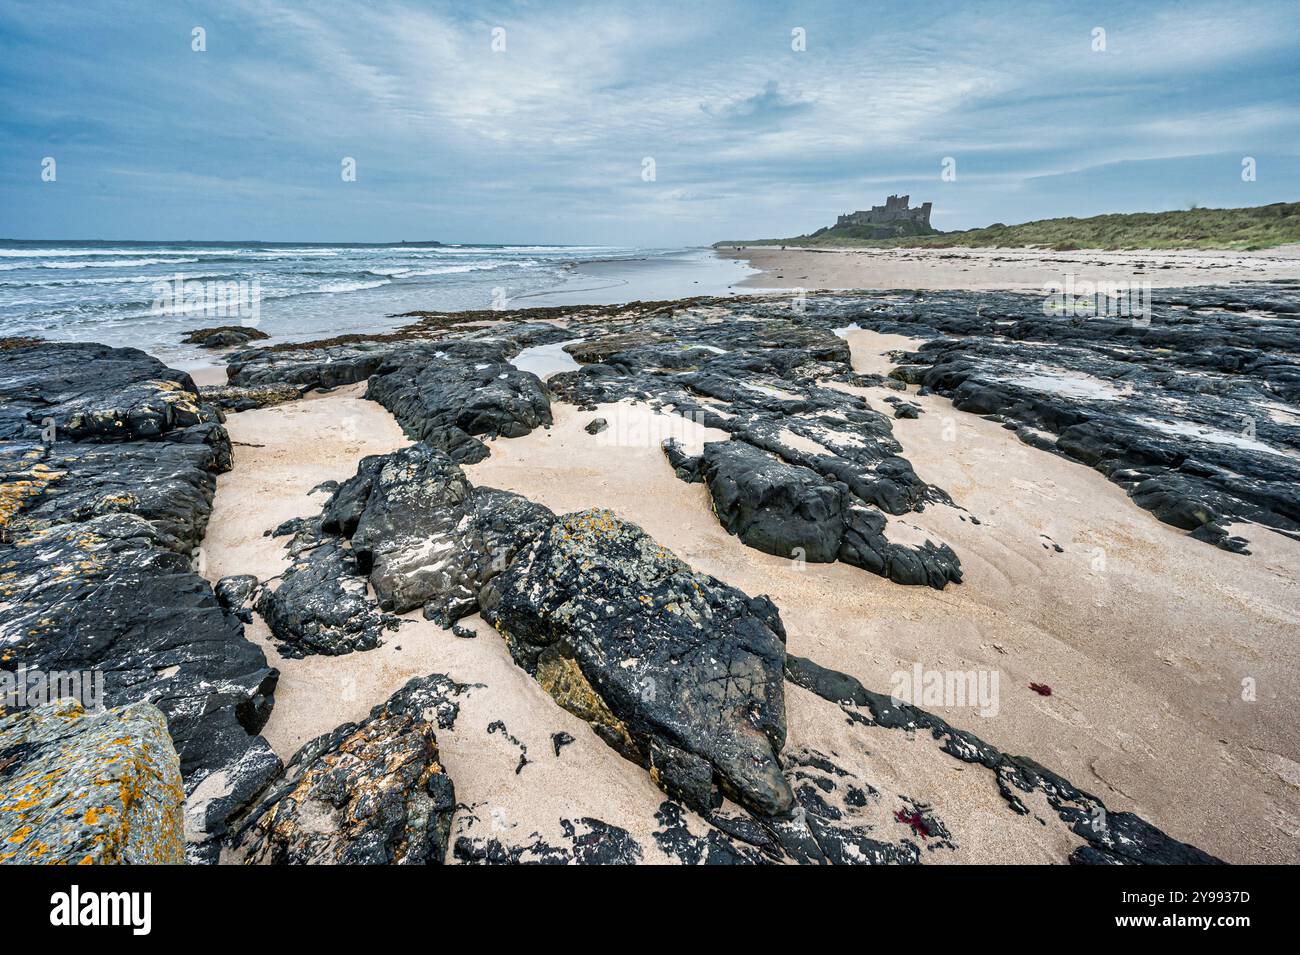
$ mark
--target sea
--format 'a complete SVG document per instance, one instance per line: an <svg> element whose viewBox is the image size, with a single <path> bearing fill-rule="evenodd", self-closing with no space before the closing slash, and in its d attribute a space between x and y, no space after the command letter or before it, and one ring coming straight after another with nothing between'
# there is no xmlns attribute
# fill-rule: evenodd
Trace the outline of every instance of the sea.
<svg viewBox="0 0 1300 955"><path fill-rule="evenodd" d="M29 336L58 341L92 341L140 348L181 369L213 365L212 354L180 342L187 330L218 325L248 325L267 333L273 341L304 341L342 334L387 331L411 321L401 313L416 311L505 310L548 305L603 304L744 293L736 285L755 271L706 248L655 249L605 246L475 245L424 243L348 244L222 242L0 241L0 337Z"/></svg>

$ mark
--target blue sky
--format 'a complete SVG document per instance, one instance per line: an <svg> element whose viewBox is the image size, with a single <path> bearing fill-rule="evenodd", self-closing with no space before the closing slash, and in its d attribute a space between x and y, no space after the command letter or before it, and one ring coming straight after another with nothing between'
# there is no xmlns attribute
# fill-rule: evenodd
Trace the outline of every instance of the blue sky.
<svg viewBox="0 0 1300 955"><path fill-rule="evenodd" d="M810 230L895 192L934 202L934 225L952 229L1054 216L1291 201L1300 198L1300 11L1298 2L1178 3L707 2L324 3L223 0L219 3L0 1L0 236L13 238L238 239L337 241L420 240L641 245L705 244L723 238L789 235ZM1244 156L1256 159L1257 181L1241 181ZM956 159L956 180L940 181L943 157ZM343 157L356 159L356 182L341 179ZM191 50L194 27L206 30L206 52ZM54 183L40 178L45 156L57 162ZM505 50L492 50L493 28L504 28ZM805 31L806 51L791 49L794 29ZM1093 51L1096 27L1105 29L1106 51ZM643 179L644 157L654 158L654 181Z"/></svg>

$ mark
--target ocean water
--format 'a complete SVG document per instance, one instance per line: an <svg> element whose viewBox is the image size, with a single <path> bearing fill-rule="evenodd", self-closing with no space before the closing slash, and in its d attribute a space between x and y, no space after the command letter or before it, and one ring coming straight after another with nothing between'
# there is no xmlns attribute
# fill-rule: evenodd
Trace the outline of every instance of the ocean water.
<svg viewBox="0 0 1300 955"><path fill-rule="evenodd" d="M752 271L703 249L649 249L590 246L352 245L190 242L157 243L4 241L0 243L0 336L28 336L139 347L177 367L191 368L213 363L212 354L180 342L186 330L215 325L251 325L271 335L274 341L301 341L341 334L387 330L408 322L398 314L416 310L461 310L603 303L725 293Z"/></svg>

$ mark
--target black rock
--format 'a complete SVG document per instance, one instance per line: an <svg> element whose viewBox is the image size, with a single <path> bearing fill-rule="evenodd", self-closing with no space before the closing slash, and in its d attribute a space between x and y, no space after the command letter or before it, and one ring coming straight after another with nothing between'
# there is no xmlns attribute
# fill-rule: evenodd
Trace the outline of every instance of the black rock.
<svg viewBox="0 0 1300 955"><path fill-rule="evenodd" d="M501 342L459 341L444 343L431 353L428 347L412 353L397 353L378 368L368 387L367 396L388 408L409 435L443 450L456 462L473 463L486 457L489 450L476 436L522 437L537 427L552 424L548 391L536 375L516 369L506 361L514 347Z"/></svg>
<svg viewBox="0 0 1300 955"><path fill-rule="evenodd" d="M78 344L43 344L0 352L0 566L0 667L56 671L85 670L103 672L105 706L147 701L162 710L179 756L186 789L190 856L196 861L211 861L228 822L281 766L259 732L270 714L277 674L195 569L202 566L201 543L211 509L216 473L230 467L229 437L198 399L192 380L137 350ZM46 417L58 423L53 445L38 444Z"/></svg>
<svg viewBox="0 0 1300 955"><path fill-rule="evenodd" d="M1300 283L1284 282L1272 287L1260 282L1223 288L1154 290L1148 317L1044 315L1042 296L981 292L981 308L969 309L974 293L934 293L922 307L887 305L854 316L863 327L933 339L905 358L893 376L950 398L958 409L1003 420L1025 442L1096 468L1161 520L1219 547L1242 552L1247 542L1225 530L1231 522L1252 521L1300 538L1300 425L1279 407L1300 400L1300 337L1295 316L1300 309Z"/></svg>
<svg viewBox="0 0 1300 955"><path fill-rule="evenodd" d="M860 500L842 483L828 480L812 470L790 464L740 440L706 443L697 471L709 486L715 511L722 525L750 546L776 556L817 563L839 559L903 584L929 585L937 589L961 580L959 561L949 547L928 542L916 548L888 542L886 517ZM691 465L683 463L677 469L691 472Z"/></svg>
<svg viewBox="0 0 1300 955"><path fill-rule="evenodd" d="M448 456L421 442L387 456L373 474L365 504L352 535L352 547L362 572L368 574L382 608L399 614L429 604L449 622L471 612L476 603L480 567L487 561L465 519L470 485L459 468Z"/></svg>
<svg viewBox="0 0 1300 955"><path fill-rule="evenodd" d="M794 802L777 757L785 738L784 700L779 672L785 652L780 637L769 624L777 615L767 598L752 598L688 567L638 529L606 511L587 511L564 516L485 585L480 599L484 617L505 635L513 655L563 707L587 720L601 737L626 757L645 766L668 793L705 810L717 803L716 787L757 812L785 813Z"/></svg>
<svg viewBox="0 0 1300 955"><path fill-rule="evenodd" d="M221 326L191 330L185 333L181 343L191 344L210 349L240 346L247 344L251 341L269 339L268 334L254 327L239 325L234 326Z"/></svg>
<svg viewBox="0 0 1300 955"><path fill-rule="evenodd" d="M606 419L602 418L595 418L585 426L584 430L589 434L594 435L600 433L608 428L608 423Z"/></svg>
<svg viewBox="0 0 1300 955"><path fill-rule="evenodd" d="M632 865L640 863L643 857L642 849L628 831L594 818L586 817L576 820L560 819L562 839L568 844L550 844L535 832L527 844L507 845L496 837L461 835L456 839L453 852L458 861L465 864L490 865Z"/></svg>
<svg viewBox="0 0 1300 955"><path fill-rule="evenodd" d="M325 539L317 546L300 552L276 586L265 587L257 598L256 607L279 644L277 648L285 657L298 658L314 654L337 655L372 649L381 645L383 632L397 630L400 622L396 617L382 611L368 593L366 576L359 571L354 554L337 540Z"/></svg>
<svg viewBox="0 0 1300 955"><path fill-rule="evenodd" d="M322 347L304 346L300 348L263 348L237 352L226 357L229 385L250 388L280 385L292 385L304 390L315 388L328 389L367 380L389 355L407 346L376 342L361 342L342 345Z"/></svg>
<svg viewBox="0 0 1300 955"><path fill-rule="evenodd" d="M413 679L360 723L348 723L304 745L252 808L234 843L246 862L280 864L442 864L446 855L452 816L456 806L453 783L440 762L435 730L453 727L460 707L455 698L465 689L440 673Z"/></svg>
<svg viewBox="0 0 1300 955"><path fill-rule="evenodd" d="M293 385L265 385L251 387L229 386L202 386L199 390L203 401L213 404L225 411L240 412L271 406L289 401L295 400L301 396L301 389Z"/></svg>
<svg viewBox="0 0 1300 955"><path fill-rule="evenodd" d="M342 484L322 510L321 531L350 538L359 571L368 576L382 608L400 614L422 606L426 617L446 625L477 610L480 587L553 520L550 510L511 493L489 488L474 488L454 461L443 452L421 442L391 454L363 459L355 476Z"/></svg>
<svg viewBox="0 0 1300 955"><path fill-rule="evenodd" d="M836 560L844 530L843 498L847 490L829 483L812 470L788 464L742 441L706 442L701 465L701 475L709 487L719 522L753 548L784 558L801 558L811 562L826 562Z"/></svg>
<svg viewBox="0 0 1300 955"><path fill-rule="evenodd" d="M213 586L214 593L220 605L226 610L237 615L246 623L251 621L242 615L248 602L260 585L255 575L229 575L220 579Z"/></svg>
<svg viewBox="0 0 1300 955"><path fill-rule="evenodd" d="M158 438L165 433L215 419L204 414L198 392L189 375L167 367L140 350L85 343L44 343L0 352L0 440L43 440L42 431L53 427L56 441L116 441Z"/></svg>

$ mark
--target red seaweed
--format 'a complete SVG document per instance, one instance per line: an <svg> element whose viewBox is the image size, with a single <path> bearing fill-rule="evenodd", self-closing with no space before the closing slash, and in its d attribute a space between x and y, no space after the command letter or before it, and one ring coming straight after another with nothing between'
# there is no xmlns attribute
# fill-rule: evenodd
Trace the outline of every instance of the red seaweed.
<svg viewBox="0 0 1300 955"><path fill-rule="evenodd" d="M1042 696L1051 696L1052 692L1051 687L1045 684L1032 683L1028 684L1030 689Z"/></svg>
<svg viewBox="0 0 1300 955"><path fill-rule="evenodd" d="M913 831L924 839L931 835L930 830L919 811L914 811L909 813L901 809L896 811L895 818L898 822L908 825Z"/></svg>

